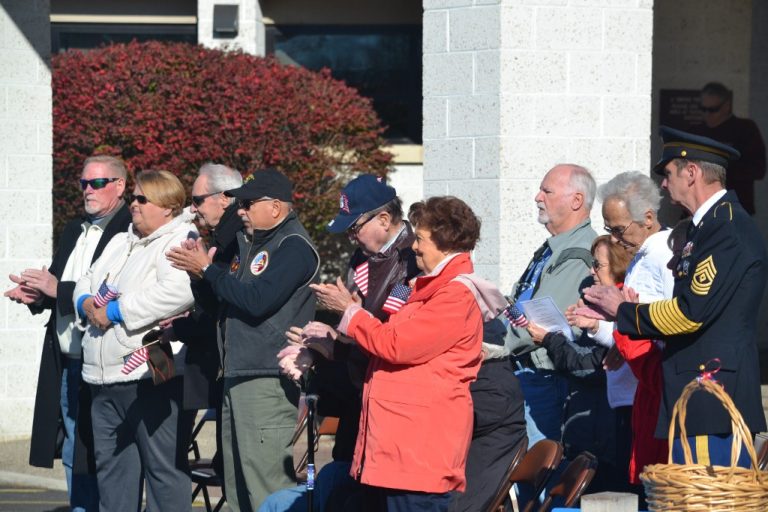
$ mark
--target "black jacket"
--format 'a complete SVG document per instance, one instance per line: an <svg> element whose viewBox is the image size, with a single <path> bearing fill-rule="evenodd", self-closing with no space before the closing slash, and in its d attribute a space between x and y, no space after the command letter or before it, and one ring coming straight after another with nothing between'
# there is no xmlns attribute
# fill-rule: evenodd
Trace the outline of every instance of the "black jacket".
<svg viewBox="0 0 768 512"><path fill-rule="evenodd" d="M463 494L459 495L450 511L464 511L469 512L486 511L514 455L522 442L527 442L523 394L518 380L508 358L483 361L475 381L470 384L470 389L474 410L473 434L466 462L467 488Z"/></svg>
<svg viewBox="0 0 768 512"><path fill-rule="evenodd" d="M54 459L60 457L60 441L63 437L63 421L61 417L60 400L62 369L62 357L57 334L54 308L58 308L60 313L65 315L74 313L73 295L76 282L72 281L59 281L56 299L46 297L42 304L29 306L32 313L39 314L46 310L51 310L43 344L35 404L29 460L30 465L52 468ZM81 227L84 217L70 221L65 227L60 236L59 245L48 270L59 280L82 231ZM88 386L82 386L79 404L79 411L77 429L78 433L75 461L75 465L82 471L87 457L87 448L91 443L90 410L90 395ZM131 221L131 215L127 205L123 205L117 212L106 227L98 244L91 262L95 261L101 254L104 248L115 234L126 231Z"/></svg>
<svg viewBox="0 0 768 512"><path fill-rule="evenodd" d="M666 438L673 407L683 388L705 369L720 368L714 377L731 397L752 432L765 431L766 427L761 398L759 360L756 339L756 321L766 282L766 264L768 259L764 241L754 221L739 203L734 192L729 191L706 212L698 227L692 228L675 273L674 295L672 299L643 304L625 303L619 306L617 322L619 331L632 337L665 340L663 356L663 395L656 433L657 438ZM703 391L692 395L687 408L687 432L689 436L731 433L730 417L717 399Z"/></svg>
<svg viewBox="0 0 768 512"><path fill-rule="evenodd" d="M221 380L217 380L221 366L217 343L217 320L218 302L208 282L204 280L192 280L191 285L195 301L194 308L187 317L179 318L173 321L173 327L177 338L187 346L184 373L184 389L183 404L185 409L193 410L217 407L221 403L222 395ZM237 240L236 235L243 227L242 221L237 214L238 204L233 204L226 209L218 225L211 233L211 246L217 249L213 259L213 264L228 270L237 251Z"/></svg>

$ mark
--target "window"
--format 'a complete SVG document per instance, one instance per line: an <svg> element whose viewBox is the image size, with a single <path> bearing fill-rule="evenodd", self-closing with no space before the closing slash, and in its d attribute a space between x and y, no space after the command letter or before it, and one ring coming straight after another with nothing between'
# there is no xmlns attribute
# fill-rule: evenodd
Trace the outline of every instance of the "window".
<svg viewBox="0 0 768 512"><path fill-rule="evenodd" d="M421 143L422 115L422 101L421 80L422 72L422 25L389 25L385 26L367 25L282 25L267 27L266 36L267 53L273 53L281 62L299 65L312 70L328 67L334 77L357 89L362 95L372 99L375 110L387 128L384 136L392 143Z"/></svg>
<svg viewBox="0 0 768 512"><path fill-rule="evenodd" d="M135 39L139 41L158 40L163 41L186 42L197 45L197 26L184 24L124 24L102 23L51 23L51 50L54 54L70 49L78 49L85 50L98 47L104 44L115 43L127 43Z"/></svg>

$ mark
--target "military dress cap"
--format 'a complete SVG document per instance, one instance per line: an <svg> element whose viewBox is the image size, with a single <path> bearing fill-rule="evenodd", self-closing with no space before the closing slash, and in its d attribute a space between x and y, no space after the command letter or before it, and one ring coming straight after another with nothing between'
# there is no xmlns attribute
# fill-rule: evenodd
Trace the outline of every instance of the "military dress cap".
<svg viewBox="0 0 768 512"><path fill-rule="evenodd" d="M663 152L661 158L654 167L654 172L663 175L666 164L670 161L677 158L710 162L727 168L729 161L740 158L740 153L732 147L707 137L693 134L661 125L660 134L663 140Z"/></svg>
<svg viewBox="0 0 768 512"><path fill-rule="evenodd" d="M385 183L381 177L368 174L364 174L350 181L343 189L340 196L338 215L328 223L327 230L332 233L342 233L351 227L362 215L385 205L396 197L396 190Z"/></svg>
<svg viewBox="0 0 768 512"><path fill-rule="evenodd" d="M290 180L283 174L275 168L266 168L257 170L244 179L244 184L240 187L223 192L226 196L244 200L251 199L260 199L266 197L286 202L292 202L292 190L293 186Z"/></svg>

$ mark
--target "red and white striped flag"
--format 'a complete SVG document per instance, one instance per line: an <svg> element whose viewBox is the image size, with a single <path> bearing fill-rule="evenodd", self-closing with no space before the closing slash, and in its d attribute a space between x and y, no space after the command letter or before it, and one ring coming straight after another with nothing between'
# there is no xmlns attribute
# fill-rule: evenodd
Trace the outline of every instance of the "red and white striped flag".
<svg viewBox="0 0 768 512"><path fill-rule="evenodd" d="M408 286L398 283L393 288L382 307L382 310L391 314L396 312L407 302L412 290Z"/></svg>
<svg viewBox="0 0 768 512"><path fill-rule="evenodd" d="M148 348L144 346L124 357L124 365L121 371L122 374L127 375L143 364L147 362L149 358Z"/></svg>
<svg viewBox="0 0 768 512"><path fill-rule="evenodd" d="M505 316L509 319L511 325L517 327L525 327L528 325L528 321L522 311L513 304L510 304L503 312Z"/></svg>
<svg viewBox="0 0 768 512"><path fill-rule="evenodd" d="M117 298L119 294L116 287L107 284L105 280L101 285L97 293L93 296L94 306L100 308L104 307L110 301Z"/></svg>
<svg viewBox="0 0 768 512"><path fill-rule="evenodd" d="M367 296L368 286L368 273L369 267L368 260L355 268L353 275L353 280L358 287L360 291L363 296Z"/></svg>

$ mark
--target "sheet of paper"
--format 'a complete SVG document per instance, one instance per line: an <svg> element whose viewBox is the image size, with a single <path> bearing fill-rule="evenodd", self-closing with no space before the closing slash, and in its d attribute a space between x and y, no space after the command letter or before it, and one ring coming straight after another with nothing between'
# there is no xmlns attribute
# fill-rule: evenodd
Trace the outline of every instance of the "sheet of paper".
<svg viewBox="0 0 768 512"><path fill-rule="evenodd" d="M540 326L550 332L554 331L558 331L563 333L569 341L573 341L574 337L571 328L562 312L558 308L551 297L544 297L522 302L520 304L528 320Z"/></svg>

